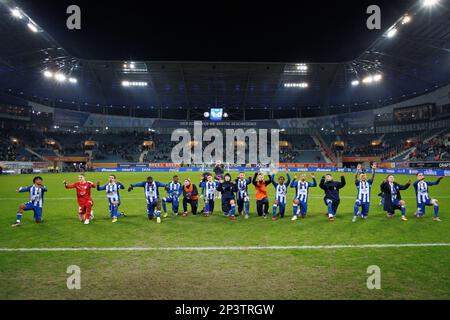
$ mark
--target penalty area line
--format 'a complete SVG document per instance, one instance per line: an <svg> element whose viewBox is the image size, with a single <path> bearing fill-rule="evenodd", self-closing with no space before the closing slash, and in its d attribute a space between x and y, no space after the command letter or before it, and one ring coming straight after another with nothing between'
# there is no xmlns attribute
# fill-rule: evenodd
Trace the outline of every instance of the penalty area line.
<svg viewBox="0 0 450 320"><path fill-rule="evenodd" d="M350 245L313 245L291 246L220 246L198 247L105 247L101 248L91 247L67 248L0 248L0 252L84 252L118 252L161 251L246 251L269 250L292 250L337 249L353 249L376 248L397 248L420 247L450 247L450 243L413 243L409 244L372 244Z"/></svg>

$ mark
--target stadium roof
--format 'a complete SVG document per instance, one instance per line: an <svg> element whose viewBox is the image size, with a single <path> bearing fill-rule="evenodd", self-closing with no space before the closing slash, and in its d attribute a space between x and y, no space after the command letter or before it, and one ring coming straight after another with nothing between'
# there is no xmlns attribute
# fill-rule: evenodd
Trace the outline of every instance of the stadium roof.
<svg viewBox="0 0 450 320"><path fill-rule="evenodd" d="M70 103L106 106L118 106L148 108L194 108L205 109L216 106L227 108L300 108L319 105L326 114L331 106L345 108L357 105L379 106L398 99L420 94L450 82L450 9L445 1L431 8L422 6L422 1L417 1L391 26L384 29L382 34L358 57L349 61L327 63L298 61L292 62L225 62L170 61L92 60L74 56L62 47L25 12L20 9L14 18L11 10L16 8L16 3L6 0L0 0L0 90L57 105ZM407 14L409 21L404 20Z"/></svg>

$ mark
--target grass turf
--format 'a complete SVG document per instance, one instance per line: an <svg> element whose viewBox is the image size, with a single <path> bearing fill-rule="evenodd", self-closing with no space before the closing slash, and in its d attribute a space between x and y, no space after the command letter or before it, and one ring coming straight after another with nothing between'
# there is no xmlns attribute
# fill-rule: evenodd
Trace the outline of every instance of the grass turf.
<svg viewBox="0 0 450 320"><path fill-rule="evenodd" d="M112 299L116 298L145 299L389 299L450 299L450 247L416 248L335 249L235 251L80 252L0 252L0 299ZM274 222L256 216L253 186L249 188L251 203L249 220L230 221L220 213L220 200L216 200L216 209L213 216L167 217L160 226L147 219L145 198L141 187L130 193L121 192L122 209L128 216L114 225L110 222L105 193L93 191L95 221L87 227L78 222L75 191L63 189L62 180L76 181L77 174L50 174L42 176L49 191L45 199L43 224L37 226L32 220L32 212L25 212L22 226L15 229L10 227L19 203L27 202L27 194L15 194L15 187L31 185L32 175L0 176L0 207L0 248L63 247L165 247L188 246L266 246L356 244L450 243L449 215L450 205L449 194L450 180L444 179L439 186L429 188L431 196L439 199L442 222L432 222L432 207L423 219L414 219L415 201L413 187L401 194L406 201L409 221L401 222L398 212L394 219L387 219L378 202L378 187L383 177L377 175L372 193L372 203L368 221L351 222L356 191L351 174L346 174L347 185L341 192L341 203L336 221L331 224L324 215L323 192L318 187L310 189L309 211L306 220L290 221L292 210L290 203L295 189L289 189L287 212L288 217ZM82 290L68 290L66 286L66 270L69 265L79 265L82 271ZM367 267L374 264L381 268L381 290L367 290ZM118 173L118 179L126 185L143 181L148 173ZM108 173L88 173L88 180L106 182ZM154 179L165 183L169 181L173 173L152 173ZM179 173L180 179L191 177L195 183L199 178L199 173ZM413 176L399 176L397 180L403 183ZM272 204L274 192L273 186L268 187ZM160 188L161 196L166 193Z"/></svg>

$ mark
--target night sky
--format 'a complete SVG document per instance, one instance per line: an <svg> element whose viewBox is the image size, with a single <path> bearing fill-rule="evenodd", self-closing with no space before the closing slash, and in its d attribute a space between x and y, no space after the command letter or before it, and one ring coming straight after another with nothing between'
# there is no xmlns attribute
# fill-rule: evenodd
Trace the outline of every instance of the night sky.
<svg viewBox="0 0 450 320"><path fill-rule="evenodd" d="M19 6L69 52L77 57L104 60L162 60L185 61L255 61L278 62L336 62L352 60L360 54L416 1L396 0L294 1L255 1L251 0L207 1L130 1L30 0L17 0ZM66 8L72 4L80 5L82 12L82 31L69 31L66 27ZM382 14L382 31L371 31L366 28L366 8L372 4L380 5Z"/></svg>

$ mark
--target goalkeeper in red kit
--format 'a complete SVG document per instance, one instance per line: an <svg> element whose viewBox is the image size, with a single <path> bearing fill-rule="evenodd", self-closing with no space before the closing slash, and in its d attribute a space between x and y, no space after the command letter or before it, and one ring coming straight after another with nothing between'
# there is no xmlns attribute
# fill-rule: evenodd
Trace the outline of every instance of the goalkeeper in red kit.
<svg viewBox="0 0 450 320"><path fill-rule="evenodd" d="M79 217L80 221L86 225L90 223L90 221L93 217L92 206L93 208L93 201L91 197L91 188L96 189L96 185L91 182L86 181L86 178L84 174L80 174L78 178L79 182L73 184L69 184L65 181L63 182L66 189L71 189L75 188L77 192L77 200L79 207Z"/></svg>

